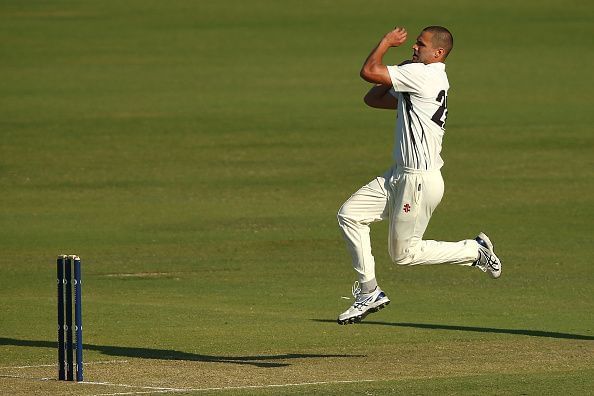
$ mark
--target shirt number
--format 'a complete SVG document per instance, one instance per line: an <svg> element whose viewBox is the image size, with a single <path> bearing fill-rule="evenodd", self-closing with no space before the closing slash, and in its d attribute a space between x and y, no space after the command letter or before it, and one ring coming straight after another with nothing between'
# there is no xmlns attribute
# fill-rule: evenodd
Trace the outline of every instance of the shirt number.
<svg viewBox="0 0 594 396"><path fill-rule="evenodd" d="M443 129L447 118L447 96L445 90L441 90L435 100L440 103L439 107L432 117L431 119L438 125Z"/></svg>

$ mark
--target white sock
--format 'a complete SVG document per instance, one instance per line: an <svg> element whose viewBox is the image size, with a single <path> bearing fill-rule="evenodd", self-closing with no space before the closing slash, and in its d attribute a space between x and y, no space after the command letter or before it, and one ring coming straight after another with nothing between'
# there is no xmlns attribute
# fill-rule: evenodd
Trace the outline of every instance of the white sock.
<svg viewBox="0 0 594 396"><path fill-rule="evenodd" d="M365 294L366 294L370 293L374 291L378 285L378 284L375 278L369 281L360 283L361 292Z"/></svg>

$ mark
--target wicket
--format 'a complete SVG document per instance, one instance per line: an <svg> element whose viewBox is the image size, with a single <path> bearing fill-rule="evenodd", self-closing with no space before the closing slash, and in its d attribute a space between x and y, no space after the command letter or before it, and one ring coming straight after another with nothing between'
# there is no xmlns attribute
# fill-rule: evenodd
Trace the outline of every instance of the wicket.
<svg viewBox="0 0 594 396"><path fill-rule="evenodd" d="M81 273L81 261L79 257L75 255L59 255L57 261L58 319L58 380L74 381L74 365L72 313L72 284L74 283L74 310L75 322L74 329L76 336L76 381L83 381L82 330L82 307L81 290L82 286ZM74 264L74 282L72 280L72 268Z"/></svg>

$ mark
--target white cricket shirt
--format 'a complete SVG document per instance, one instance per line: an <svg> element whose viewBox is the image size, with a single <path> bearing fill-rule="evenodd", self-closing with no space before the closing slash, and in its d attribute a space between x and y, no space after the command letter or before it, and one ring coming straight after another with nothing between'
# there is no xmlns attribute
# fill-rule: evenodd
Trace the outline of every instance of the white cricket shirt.
<svg viewBox="0 0 594 396"><path fill-rule="evenodd" d="M441 169L443 161L440 155L447 114L447 95L449 86L444 63L432 63L426 65L422 63L410 63L400 66L387 66L393 85L392 93L398 100L398 106L393 157L397 165L415 169L428 170Z"/></svg>

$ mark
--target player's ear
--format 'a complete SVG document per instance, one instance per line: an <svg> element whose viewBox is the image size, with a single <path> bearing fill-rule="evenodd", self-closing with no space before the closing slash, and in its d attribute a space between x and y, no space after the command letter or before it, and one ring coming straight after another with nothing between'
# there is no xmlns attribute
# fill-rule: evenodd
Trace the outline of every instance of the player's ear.
<svg viewBox="0 0 594 396"><path fill-rule="evenodd" d="M442 48L438 48L434 54L434 57L437 58L443 57L443 56L445 52L446 51Z"/></svg>

